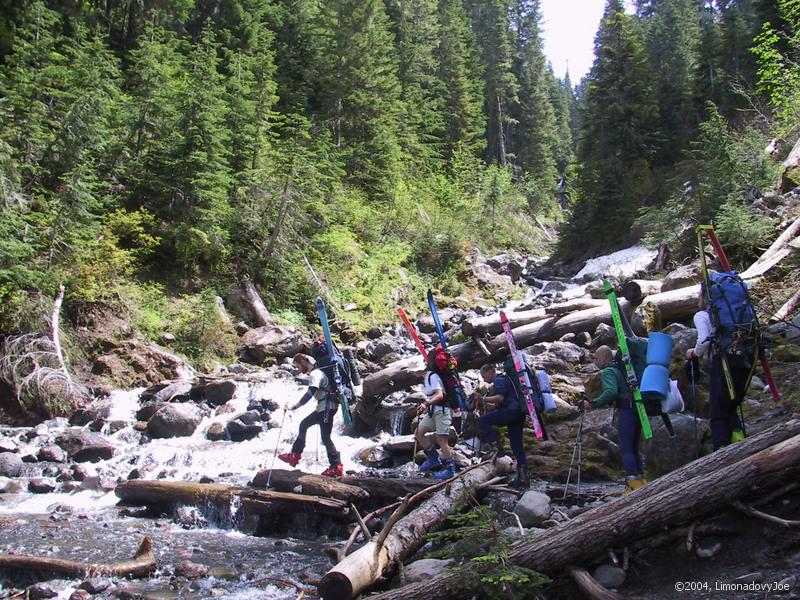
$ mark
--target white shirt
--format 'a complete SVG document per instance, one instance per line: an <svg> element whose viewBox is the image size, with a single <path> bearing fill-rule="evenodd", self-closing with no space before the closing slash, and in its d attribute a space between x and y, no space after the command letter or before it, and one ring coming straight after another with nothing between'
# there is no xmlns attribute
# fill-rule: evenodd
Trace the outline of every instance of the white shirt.
<svg viewBox="0 0 800 600"><path fill-rule="evenodd" d="M315 369L311 371L309 378L309 387L315 387L316 389L313 397L318 403L316 410L316 412L321 412L325 410L333 410L337 405L331 401L326 401L328 394L328 378L322 370Z"/></svg>
<svg viewBox="0 0 800 600"><path fill-rule="evenodd" d="M711 345L711 341L716 332L707 309L696 312L693 318L693 322L697 332L697 341L694 350L695 355L699 357L705 356Z"/></svg>
<svg viewBox="0 0 800 600"><path fill-rule="evenodd" d="M437 390L442 390L444 394L444 385L441 378L438 374L431 372L427 372L424 379L424 392L427 397L430 398L435 394Z"/></svg>

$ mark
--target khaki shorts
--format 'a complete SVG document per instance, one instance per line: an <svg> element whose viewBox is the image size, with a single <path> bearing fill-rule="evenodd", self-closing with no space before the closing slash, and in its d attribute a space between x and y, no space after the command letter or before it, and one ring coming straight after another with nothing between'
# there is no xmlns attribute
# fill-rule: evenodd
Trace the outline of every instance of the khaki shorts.
<svg viewBox="0 0 800 600"><path fill-rule="evenodd" d="M419 427L423 432L429 432L434 431L440 435L448 435L452 422L452 410L448 407L434 406L430 411L426 413L420 422Z"/></svg>

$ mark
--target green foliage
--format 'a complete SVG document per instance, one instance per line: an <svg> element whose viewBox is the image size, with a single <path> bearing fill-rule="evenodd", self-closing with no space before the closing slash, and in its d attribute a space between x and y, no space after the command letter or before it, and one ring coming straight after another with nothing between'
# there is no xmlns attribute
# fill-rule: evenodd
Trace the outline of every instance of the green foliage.
<svg viewBox="0 0 800 600"><path fill-rule="evenodd" d="M774 236L774 222L767 217L754 211L741 199L730 199L723 204L717 216L716 229L730 259L734 265L741 265L748 264L770 238Z"/></svg>
<svg viewBox="0 0 800 600"><path fill-rule="evenodd" d="M206 290L198 294L184 296L170 306L168 331L176 336L175 348L191 360L194 366L206 371L210 370L220 362L229 363L234 361L237 335L221 318L216 306L216 297L212 291Z"/></svg>
<svg viewBox="0 0 800 600"><path fill-rule="evenodd" d="M428 539L437 544L446 544L439 549L429 553L430 557L456 559L459 577L451 583L450 591L460 597L469 597L475 595L482 598L538 598L542 587L550 583L550 579L532 570L511 564L507 559L512 540L504 536L498 524L498 515L487 506L479 505L464 513L458 513L447 517L453 528L428 535Z"/></svg>

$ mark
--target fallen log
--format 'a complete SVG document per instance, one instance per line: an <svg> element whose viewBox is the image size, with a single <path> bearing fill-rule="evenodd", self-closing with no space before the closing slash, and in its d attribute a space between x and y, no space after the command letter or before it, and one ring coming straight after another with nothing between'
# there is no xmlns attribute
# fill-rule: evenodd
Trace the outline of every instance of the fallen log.
<svg viewBox="0 0 800 600"><path fill-rule="evenodd" d="M233 498L240 498L243 506L255 514L262 514L276 507L285 510L300 512L314 511L342 519L349 519L351 515L347 502L338 499L284 492L257 490L252 488L222 484L175 481L130 480L117 485L115 492L120 499L128 504L162 507L172 507L180 505L194 505L209 503L222 508L230 507Z"/></svg>
<svg viewBox="0 0 800 600"><path fill-rule="evenodd" d="M787 300L769 320L770 323L783 321L793 314L800 304L800 288L794 295Z"/></svg>
<svg viewBox="0 0 800 600"><path fill-rule="evenodd" d="M584 513L529 540L522 540L513 545L508 555L510 563L545 573L556 573L565 568L600 556L611 546L622 545L718 510L753 489L797 472L800 468L800 434L794 433L791 437L770 445L748 456L741 458L744 443L732 445L661 478L618 500ZM374 596L374 600L414 600L426 598L452 598L451 583L462 576L459 569L427 580ZM786 426L776 426L746 441L755 441L747 450L758 447L800 427L800 421L795 419Z"/></svg>
<svg viewBox="0 0 800 600"><path fill-rule="evenodd" d="M396 567L398 563L414 553L424 542L426 534L442 526L464 495L472 493L471 487L494 477L498 473L510 472L511 468L511 459L503 458L494 463L486 463L453 480L446 488L435 493L418 508L407 515L397 520L393 527L387 528L374 540L370 541L353 553L347 556L323 576L318 586L320 596L326 600L351 599L376 583Z"/></svg>
<svg viewBox="0 0 800 600"><path fill-rule="evenodd" d="M590 573L583 568L575 567L569 567L568 572L570 576L576 584L590 600L622 600L623 596L604 587L592 577Z"/></svg>
<svg viewBox="0 0 800 600"><path fill-rule="evenodd" d="M647 280L633 279L624 283L621 289L621 296L636 306L647 296L660 293L663 281L657 280Z"/></svg>
<svg viewBox="0 0 800 600"><path fill-rule="evenodd" d="M500 322L499 312L491 315L466 319L461 325L462 331L466 337L479 337L485 334L495 335L502 332L502 326ZM512 312L506 313L512 328L528 324L545 318L548 316L544 308L540 308L524 311Z"/></svg>
<svg viewBox="0 0 800 600"><path fill-rule="evenodd" d="M787 246L795 238L800 234L800 216L791 223L787 229L782 232L779 236L756 261L754 264L761 264Z"/></svg>
<svg viewBox="0 0 800 600"><path fill-rule="evenodd" d="M549 315L560 316L571 312L604 306L607 304L607 300L603 299L580 298L575 300L549 306L544 309L546 314Z"/></svg>
<svg viewBox="0 0 800 600"><path fill-rule="evenodd" d="M523 349L536 343L554 341L568 333L593 332L600 323L611 324L610 310L607 302L603 301L600 306L577 311L560 317L550 316L544 319L518 327L513 330L518 349ZM395 390L409 387L422 381L425 368L420 357L411 357L392 363L385 368L364 378L362 399L356 411L374 412L379 399ZM509 353L504 333L484 341L489 357L471 341L451 346L449 350L457 358L461 368L477 368L486 363L500 361ZM632 311L632 304L620 298L620 307L629 317Z"/></svg>
<svg viewBox="0 0 800 600"><path fill-rule="evenodd" d="M244 276L241 281L242 300L251 314L254 323L260 327L267 326L272 323L272 318L255 286L253 282L248 276Z"/></svg>
<svg viewBox="0 0 800 600"><path fill-rule="evenodd" d="M270 477L270 469L263 469L256 474L252 482L252 487L260 489L267 489L266 483L269 478L270 489L280 492L292 492L300 494L333 498L348 502L357 502L367 499L370 495L368 491L360 487L344 483L339 479L304 473L299 470L273 469Z"/></svg>
<svg viewBox="0 0 800 600"><path fill-rule="evenodd" d="M63 559L23 555L0 555L0 569L17 569L32 573L55 574L77 577L114 576L139 578L148 576L156 570L156 564L152 550L152 540L146 535L140 543L139 547L132 559L113 563L87 563Z"/></svg>

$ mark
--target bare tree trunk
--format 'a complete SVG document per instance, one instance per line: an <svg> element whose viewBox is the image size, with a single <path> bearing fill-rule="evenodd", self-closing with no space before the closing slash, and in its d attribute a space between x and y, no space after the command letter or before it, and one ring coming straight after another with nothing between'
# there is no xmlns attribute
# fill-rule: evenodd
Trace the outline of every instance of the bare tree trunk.
<svg viewBox="0 0 800 600"><path fill-rule="evenodd" d="M508 556L511 563L545 573L555 573L570 565L575 565L600 555L610 546L628 543L673 526L722 509L739 496L795 473L800 469L800 420L777 426L743 442L732 445L688 465L641 488L621 499L589 511L530 540L515 543ZM461 577L459 571L455 571L375 596L375 600L413 600L427 598L452 598L448 583ZM749 454L766 443L767 447Z"/></svg>
<svg viewBox="0 0 800 600"><path fill-rule="evenodd" d="M241 283L241 287L245 301L251 313L255 323L261 327L270 325L272 321L271 315L265 306L261 297L249 276L243 276Z"/></svg>
<svg viewBox="0 0 800 600"><path fill-rule="evenodd" d="M64 285L60 282L56 297L54 301L51 320L52 339L59 367L71 386L72 381L66 366L60 341L59 329L60 317L60 311L63 301L65 290Z"/></svg>
<svg viewBox="0 0 800 600"><path fill-rule="evenodd" d="M769 320L771 322L776 322L786 320L797 308L800 303L800 289L785 303L780 308Z"/></svg>
<svg viewBox="0 0 800 600"><path fill-rule="evenodd" d="M281 195L277 219L271 235L269 243L265 251L267 257L272 256L283 226L284 221L288 213L289 204L291 197L289 189L294 172L292 165L287 175Z"/></svg>

